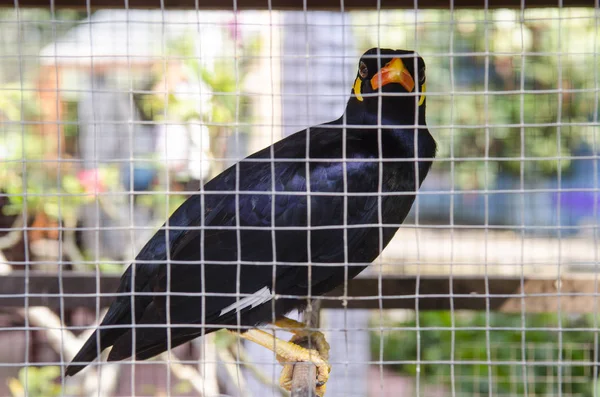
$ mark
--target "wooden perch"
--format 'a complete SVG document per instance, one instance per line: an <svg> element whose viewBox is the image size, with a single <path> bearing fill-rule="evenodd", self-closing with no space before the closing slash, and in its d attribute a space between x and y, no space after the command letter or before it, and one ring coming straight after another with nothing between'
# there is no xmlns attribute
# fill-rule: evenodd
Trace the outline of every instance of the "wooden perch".
<svg viewBox="0 0 600 397"><path fill-rule="evenodd" d="M292 380L291 397L316 397L316 366L312 363L298 363L294 365ZM304 323L310 328L318 328L320 321L320 301L314 301L303 314ZM301 347L311 348L310 343L310 338L305 341L298 343Z"/></svg>
<svg viewBox="0 0 600 397"><path fill-rule="evenodd" d="M293 377L291 393L291 397L315 397L317 396L315 388L316 388L316 366L311 363L299 363L294 365ZM300 346L307 347L309 343L304 343Z"/></svg>

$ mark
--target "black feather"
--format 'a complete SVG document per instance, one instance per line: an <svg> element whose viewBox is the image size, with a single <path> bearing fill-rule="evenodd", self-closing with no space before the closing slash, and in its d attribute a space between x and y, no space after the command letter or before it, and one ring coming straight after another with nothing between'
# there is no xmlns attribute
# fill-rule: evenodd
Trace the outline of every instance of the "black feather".
<svg viewBox="0 0 600 397"><path fill-rule="evenodd" d="M166 224L147 243L122 278L120 292L148 292L151 296L134 295L135 311L131 307L131 296L118 297L112 304L98 331L88 340L66 371L67 376L75 374L107 347L113 346L108 360L123 360L135 354L137 359L146 359L166 351L169 327L172 347L221 328L252 327L267 323L307 304L307 299L283 298L248 307L240 311L221 312L241 298L267 287L271 293L291 296L322 295L343 283L346 277L353 278L378 256L391 239L410 210L418 188L427 174L436 151L436 145L425 125L425 104L418 107L414 95L384 95L390 92L403 92L398 83L385 86L382 94L373 91L367 79L362 84L363 101L352 97L343 116L336 121L298 132L252 155L226 170L205 185L203 194L191 197L175 211ZM362 59L372 74L393 57L401 56L413 77L415 66L425 65L414 52L381 50L381 61L371 57L378 50L369 50ZM102 329L103 325L124 325L120 328ZM131 312L135 312L135 331L132 326ZM167 250L171 261L167 265Z"/></svg>

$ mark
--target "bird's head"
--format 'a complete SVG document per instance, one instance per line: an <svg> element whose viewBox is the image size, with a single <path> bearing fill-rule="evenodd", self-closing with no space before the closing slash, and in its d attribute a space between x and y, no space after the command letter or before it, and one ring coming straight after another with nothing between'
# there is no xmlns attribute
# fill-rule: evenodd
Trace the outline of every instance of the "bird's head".
<svg viewBox="0 0 600 397"><path fill-rule="evenodd" d="M375 115L379 114L379 102L381 97L381 114L392 121L400 121L407 124L414 124L416 116L419 120L419 124L425 124L425 108L426 102L425 97L426 85L425 64L423 60L416 52L410 51L372 48L364 53L359 62L357 74L353 87L351 101L360 102L362 106L365 106L368 112Z"/></svg>

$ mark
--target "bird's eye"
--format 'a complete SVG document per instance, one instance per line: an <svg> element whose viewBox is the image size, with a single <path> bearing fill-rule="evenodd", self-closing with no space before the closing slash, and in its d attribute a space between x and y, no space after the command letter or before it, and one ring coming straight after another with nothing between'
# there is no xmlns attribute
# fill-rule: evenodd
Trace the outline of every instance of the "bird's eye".
<svg viewBox="0 0 600 397"><path fill-rule="evenodd" d="M425 71L425 67L421 67L419 70L418 74L419 84L424 84L426 80Z"/></svg>
<svg viewBox="0 0 600 397"><path fill-rule="evenodd" d="M365 78L368 76L368 69L366 65L362 60L359 65L359 73L360 77L364 79Z"/></svg>

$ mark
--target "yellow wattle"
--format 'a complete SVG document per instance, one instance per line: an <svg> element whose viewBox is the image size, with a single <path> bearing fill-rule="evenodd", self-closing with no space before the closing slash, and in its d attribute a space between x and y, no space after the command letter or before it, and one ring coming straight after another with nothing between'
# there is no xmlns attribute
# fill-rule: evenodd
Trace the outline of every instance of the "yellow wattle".
<svg viewBox="0 0 600 397"><path fill-rule="evenodd" d="M418 105L419 106L420 106L424 103L425 97L426 87L426 83L425 83L421 85L421 91L420 89L421 94L420 99Z"/></svg>
<svg viewBox="0 0 600 397"><path fill-rule="evenodd" d="M358 76L356 79L353 87L354 93L356 97L359 101L363 101L363 98L361 94L361 89L362 81Z"/></svg>

